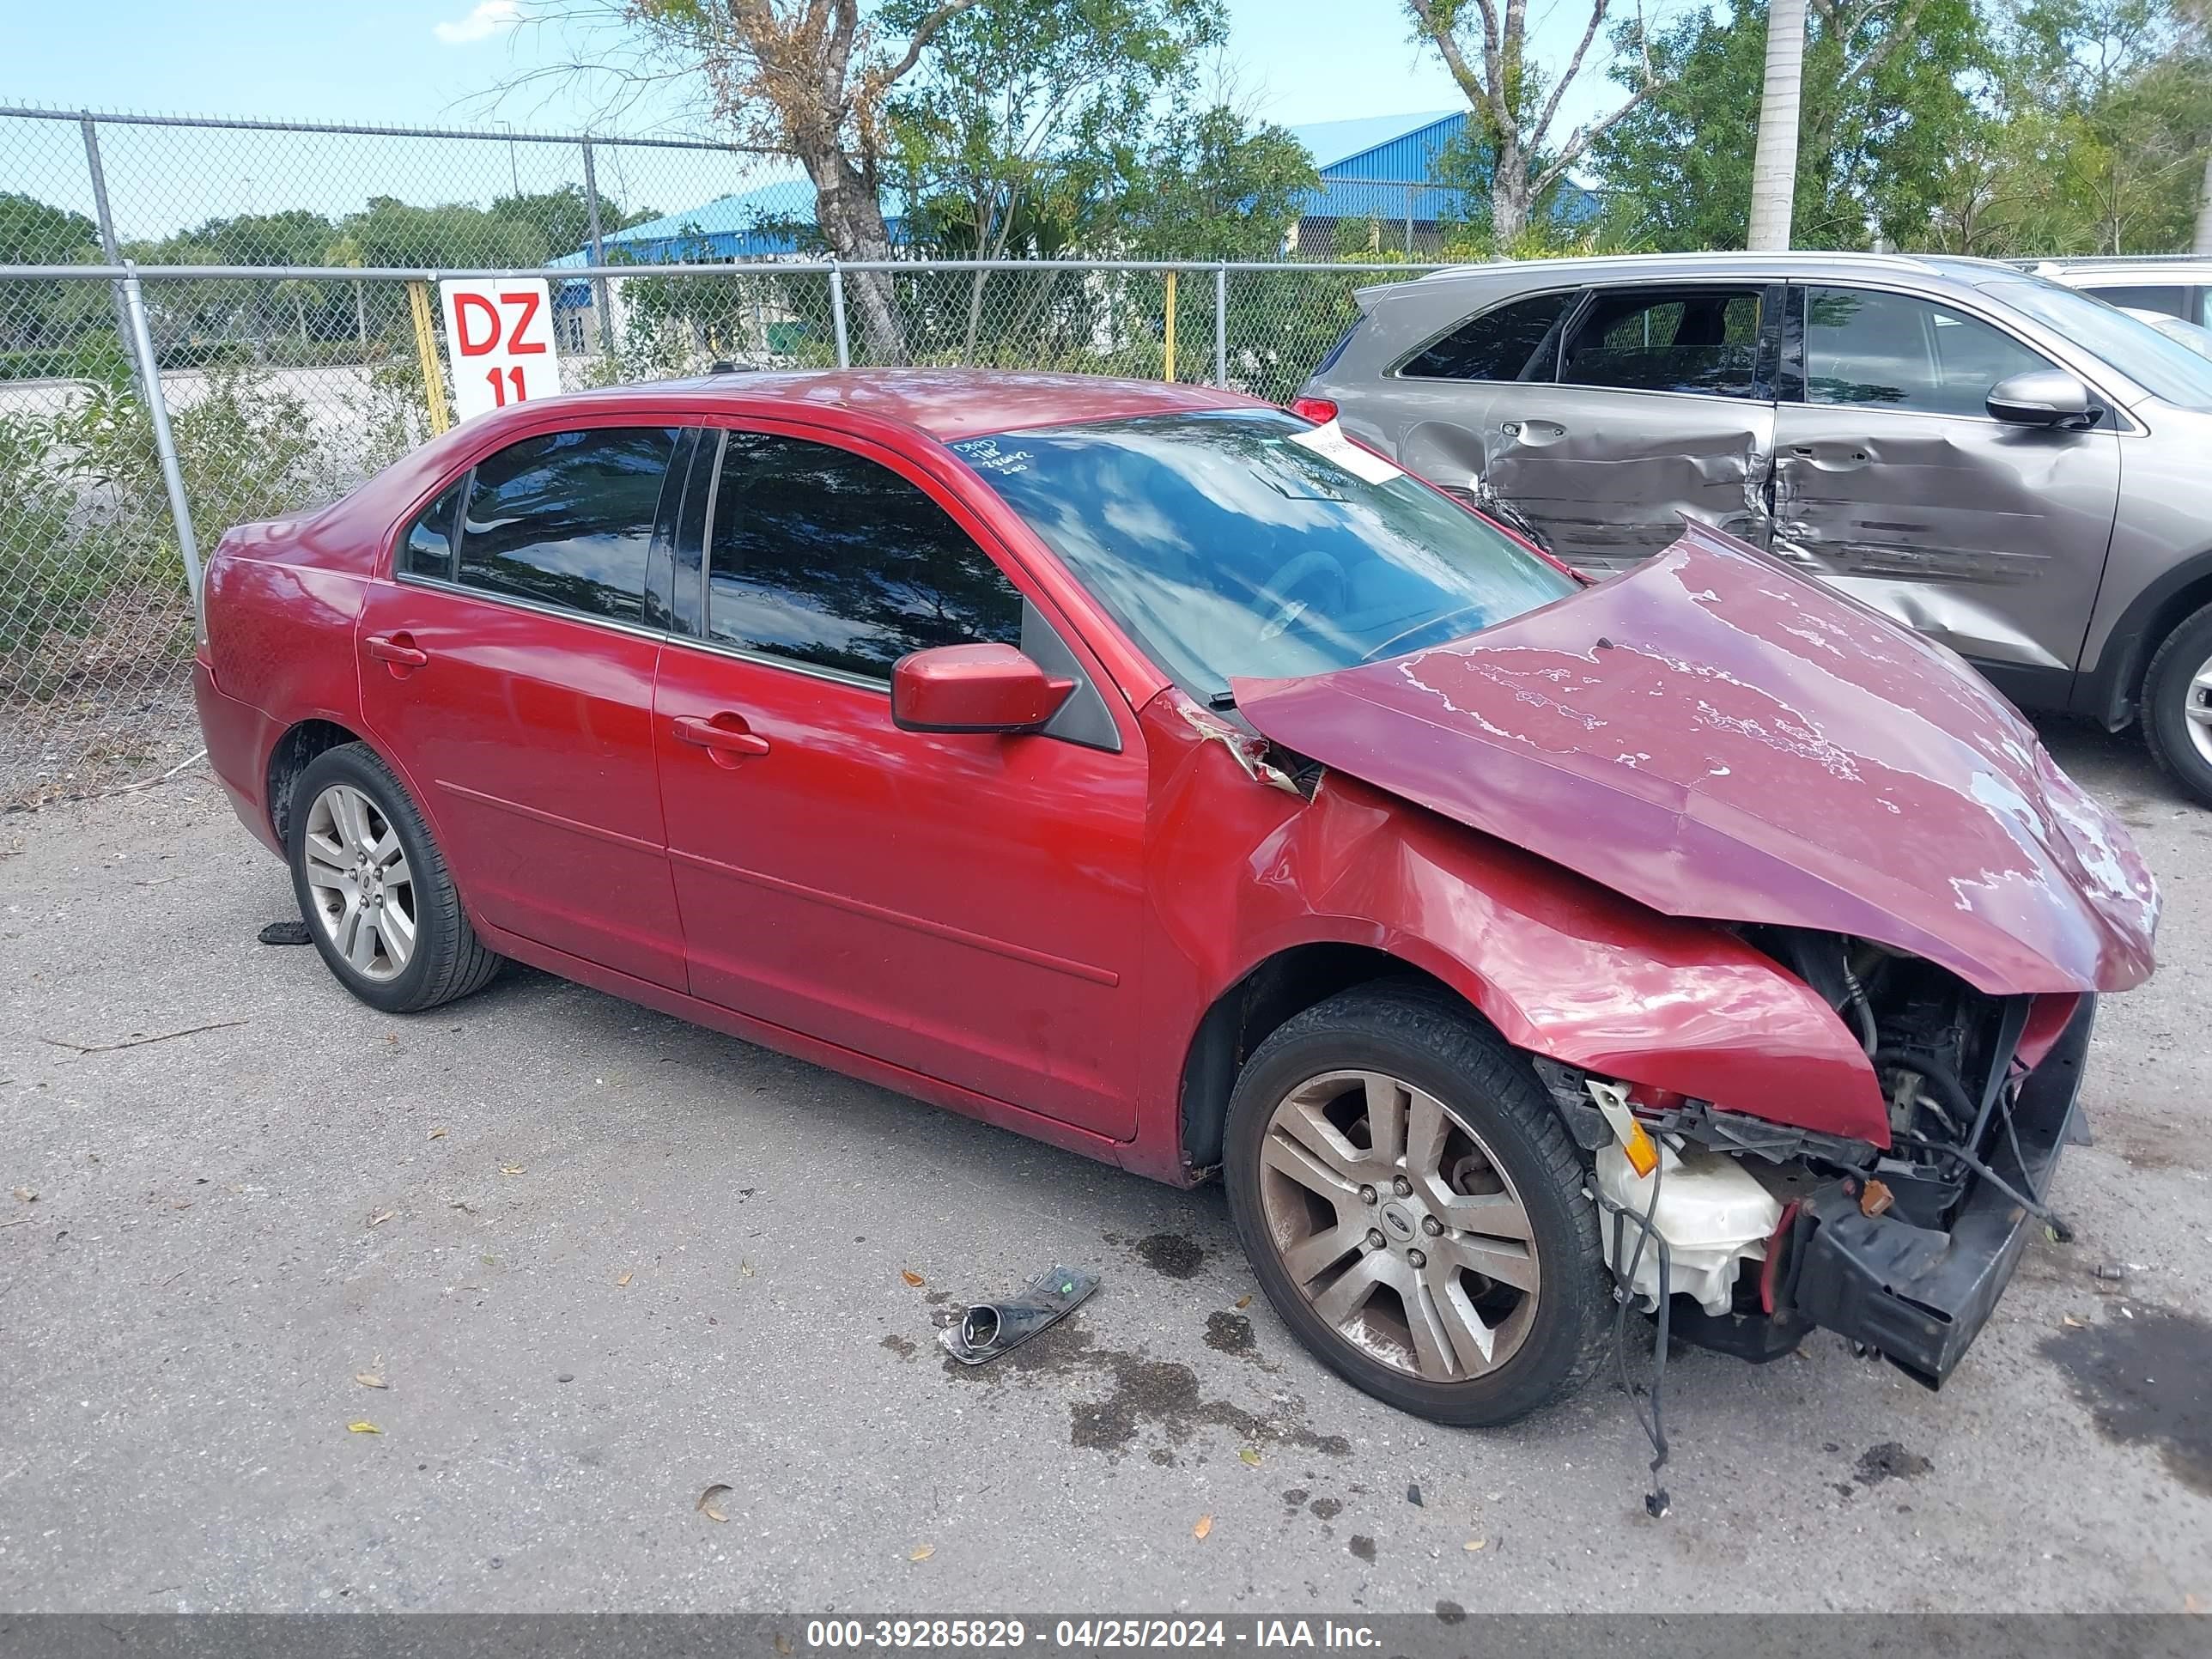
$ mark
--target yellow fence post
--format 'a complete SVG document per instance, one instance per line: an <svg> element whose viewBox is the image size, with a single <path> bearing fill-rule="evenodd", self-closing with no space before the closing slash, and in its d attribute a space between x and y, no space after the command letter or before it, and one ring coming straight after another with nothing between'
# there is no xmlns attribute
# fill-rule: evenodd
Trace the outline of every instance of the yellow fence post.
<svg viewBox="0 0 2212 1659"><path fill-rule="evenodd" d="M441 434L450 427L447 396L433 324L433 313L428 283L422 281L410 281L407 287L419 361L422 373L428 422L432 436Z"/></svg>
<svg viewBox="0 0 2212 1659"><path fill-rule="evenodd" d="M1178 272L1170 270L1164 273L1164 344L1163 380L1171 382L1176 379L1176 304Z"/></svg>

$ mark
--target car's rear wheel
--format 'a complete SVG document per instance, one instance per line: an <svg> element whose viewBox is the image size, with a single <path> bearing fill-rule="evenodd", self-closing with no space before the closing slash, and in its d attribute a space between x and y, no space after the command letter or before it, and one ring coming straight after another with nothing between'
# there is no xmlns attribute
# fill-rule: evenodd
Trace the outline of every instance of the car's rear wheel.
<svg viewBox="0 0 2212 1659"><path fill-rule="evenodd" d="M312 939L331 971L357 998L388 1012L416 1012L467 994L486 984L503 961L479 943L462 908L443 858L410 796L379 757L365 744L354 743L327 750L303 769L295 785L289 817L289 858L299 907Z"/></svg>
<svg viewBox="0 0 2212 1659"><path fill-rule="evenodd" d="M2168 635L2153 658L2146 675L2141 714L2148 744L2164 771L2201 803L2212 805L2212 605L2191 615Z"/></svg>
<svg viewBox="0 0 2212 1659"><path fill-rule="evenodd" d="M1525 1060L1466 1009L1423 987L1382 985L1345 992L1292 1018L1261 1043L1237 1081L1224 1141L1224 1176L1233 1218L1256 1276L1276 1311L1322 1362L1364 1390L1402 1409L1449 1425L1504 1424L1580 1389L1601 1361L1610 1301L1595 1204L1583 1194L1583 1164Z"/></svg>

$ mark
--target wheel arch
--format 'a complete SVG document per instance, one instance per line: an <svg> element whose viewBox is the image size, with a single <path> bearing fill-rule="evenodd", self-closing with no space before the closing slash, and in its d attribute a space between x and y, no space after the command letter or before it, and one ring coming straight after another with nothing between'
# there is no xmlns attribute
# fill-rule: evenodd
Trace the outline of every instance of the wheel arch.
<svg viewBox="0 0 2212 1659"><path fill-rule="evenodd" d="M1243 1067L1261 1042L1294 1016L1346 989L1385 980L1399 980L1409 988L1444 998L1521 1048L1511 1028L1526 1023L1499 1000L1500 994L1459 963L1410 939L1374 942L1322 938L1283 945L1256 961L1218 994L1201 1015L1187 1045L1180 1078L1180 1138L1184 1170L1194 1179L1218 1165L1231 1096Z"/></svg>
<svg viewBox="0 0 2212 1659"><path fill-rule="evenodd" d="M280 846L288 848L292 791L298 776L322 753L347 744L365 741L362 735L337 720L320 715L297 720L283 732L270 750L264 772L264 806L267 818Z"/></svg>
<svg viewBox="0 0 2212 1659"><path fill-rule="evenodd" d="M2080 677L2070 711L2095 720L2116 731L2140 715L2139 702L2148 665L2160 642L2187 617L2212 602L2212 547L2178 562L2143 589L2130 605L2105 640L2097 666Z"/></svg>

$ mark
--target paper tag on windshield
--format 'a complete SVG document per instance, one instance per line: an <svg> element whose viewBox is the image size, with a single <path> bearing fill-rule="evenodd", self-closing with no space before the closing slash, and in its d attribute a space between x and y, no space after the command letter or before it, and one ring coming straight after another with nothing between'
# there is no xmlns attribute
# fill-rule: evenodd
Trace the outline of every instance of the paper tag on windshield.
<svg viewBox="0 0 2212 1659"><path fill-rule="evenodd" d="M1324 424L1291 435L1289 441L1311 451L1370 483L1381 483L1402 476L1402 471L1389 460L1358 445L1344 434L1338 421L1333 419Z"/></svg>

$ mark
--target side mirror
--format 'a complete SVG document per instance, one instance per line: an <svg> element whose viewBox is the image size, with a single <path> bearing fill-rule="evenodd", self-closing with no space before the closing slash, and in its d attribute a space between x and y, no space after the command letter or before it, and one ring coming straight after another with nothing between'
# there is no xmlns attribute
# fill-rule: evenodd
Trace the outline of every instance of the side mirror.
<svg viewBox="0 0 2212 1659"><path fill-rule="evenodd" d="M2106 413L2080 380L2063 370L2044 369L2016 374L1997 384L1987 395L1986 406L1990 416L2002 422L2051 428L2084 428L2094 426Z"/></svg>
<svg viewBox="0 0 2212 1659"><path fill-rule="evenodd" d="M892 672L892 721L900 729L922 732L1014 733L1035 730L1048 721L1074 690L1074 680L1054 678L1017 648L1002 643L941 647L910 653L898 660Z"/></svg>

